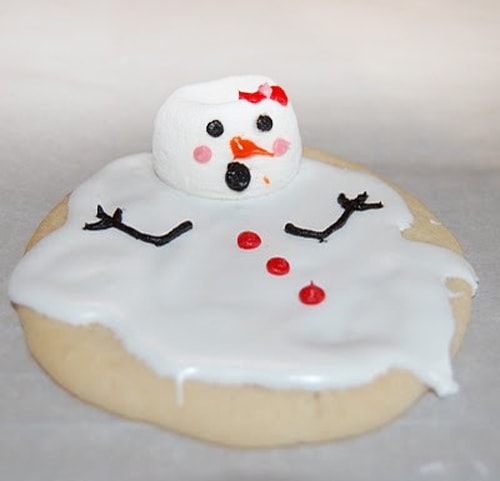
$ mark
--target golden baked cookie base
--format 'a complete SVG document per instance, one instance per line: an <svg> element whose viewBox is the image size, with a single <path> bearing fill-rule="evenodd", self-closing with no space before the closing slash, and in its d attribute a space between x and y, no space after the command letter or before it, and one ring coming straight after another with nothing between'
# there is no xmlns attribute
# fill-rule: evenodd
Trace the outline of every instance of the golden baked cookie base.
<svg viewBox="0 0 500 481"><path fill-rule="evenodd" d="M186 381L183 386L183 401L180 403L175 381L158 375L144 363L126 351L110 330L100 325L76 326L50 319L22 306L15 306L23 326L27 343L34 357L55 381L81 399L128 418L150 422L193 437L231 446L248 447L262 447L331 440L352 436L374 429L397 417L411 406L428 389L410 372L395 369L360 387L343 390L313 392L294 390L273 390L251 385L233 386L217 385L194 381ZM449 231L415 198L392 185L405 198L415 218L414 226L402 234L407 238L437 244L461 253L460 246ZM464 336L470 313L471 289L466 283L455 279L448 281L453 290L463 294L452 297L452 305L457 327L451 350L456 353ZM62 225L66 221L68 197L51 211L35 232L27 247L31 248L42 238ZM306 148L305 156L350 169L365 170L360 166Z"/></svg>

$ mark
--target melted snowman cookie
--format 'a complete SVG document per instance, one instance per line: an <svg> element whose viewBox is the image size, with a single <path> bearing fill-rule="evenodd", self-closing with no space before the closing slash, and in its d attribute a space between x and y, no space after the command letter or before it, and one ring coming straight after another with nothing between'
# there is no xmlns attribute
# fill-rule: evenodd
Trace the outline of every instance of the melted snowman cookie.
<svg viewBox="0 0 500 481"><path fill-rule="evenodd" d="M10 295L17 307L31 352L56 380L81 398L128 417L150 421L196 437L230 445L261 446L335 439L372 429L399 415L429 387L442 396L456 391L449 354L457 350L467 323L475 278L453 237L419 202L354 165L309 150L303 160L295 117L285 92L271 80L254 77L234 78L180 89L159 112L153 154L142 154L116 160L83 184L42 223L11 280Z"/></svg>

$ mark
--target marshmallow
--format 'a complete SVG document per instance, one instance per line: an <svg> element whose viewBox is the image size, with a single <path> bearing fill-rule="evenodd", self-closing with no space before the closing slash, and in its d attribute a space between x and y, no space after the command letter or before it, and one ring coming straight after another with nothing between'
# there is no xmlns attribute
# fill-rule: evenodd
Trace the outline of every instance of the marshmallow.
<svg viewBox="0 0 500 481"><path fill-rule="evenodd" d="M295 113L283 90L271 79L259 76L237 76L209 82L189 85L176 90L167 100L156 115L153 143L153 163L156 174L164 182L180 190L201 197L225 199L243 199L265 195L277 191L289 183L298 172L302 156L302 145Z"/></svg>

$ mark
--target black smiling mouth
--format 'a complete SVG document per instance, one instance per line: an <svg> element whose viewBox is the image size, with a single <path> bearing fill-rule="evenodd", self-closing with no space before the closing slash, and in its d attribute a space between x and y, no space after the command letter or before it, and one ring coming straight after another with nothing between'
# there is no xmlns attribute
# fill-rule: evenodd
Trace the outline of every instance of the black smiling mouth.
<svg viewBox="0 0 500 481"><path fill-rule="evenodd" d="M225 177L225 181L227 186L234 191L240 192L244 190L249 186L251 179L251 175L250 171L247 166L239 162L230 162L227 166Z"/></svg>

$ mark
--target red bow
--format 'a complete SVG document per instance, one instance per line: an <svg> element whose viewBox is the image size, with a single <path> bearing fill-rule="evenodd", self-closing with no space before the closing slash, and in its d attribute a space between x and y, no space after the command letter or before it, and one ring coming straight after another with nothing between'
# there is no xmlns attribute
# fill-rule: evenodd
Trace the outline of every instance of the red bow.
<svg viewBox="0 0 500 481"><path fill-rule="evenodd" d="M284 90L280 87L276 85L274 86L270 86L266 83L259 86L258 90L254 92L245 92L239 91L239 99L243 99L248 101L252 103L258 103L263 100L268 98L275 101L284 106L286 106L288 102L287 96Z"/></svg>

